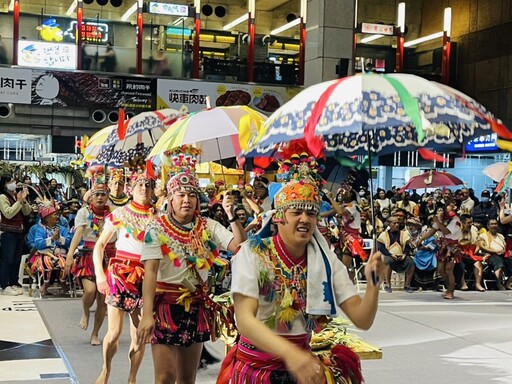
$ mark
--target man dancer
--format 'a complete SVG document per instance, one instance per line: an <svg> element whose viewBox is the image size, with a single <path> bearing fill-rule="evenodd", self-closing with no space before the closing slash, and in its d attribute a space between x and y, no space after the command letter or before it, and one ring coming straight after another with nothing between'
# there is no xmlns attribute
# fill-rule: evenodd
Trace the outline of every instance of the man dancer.
<svg viewBox="0 0 512 384"><path fill-rule="evenodd" d="M110 170L109 185L109 192L108 204L114 209L118 207L125 206L130 201L130 197L126 194L124 189L125 185L124 174L123 169L114 169L116 168Z"/></svg>
<svg viewBox="0 0 512 384"><path fill-rule="evenodd" d="M194 384L204 342L210 339L210 322L204 324L204 318L212 320L214 316L210 307L209 291L207 281L214 263L218 262L218 253L217 246L235 253L240 243L247 238L238 217L234 212L234 197L228 193L224 194L222 206L228 215L231 232L219 223L209 218L200 217L199 208L199 196L200 190L198 180L190 173L181 171L170 179L167 185L169 200L168 213L159 217L149 226L148 241L143 245L142 258L146 272L143 286L144 306L142 320L138 329L139 340L143 342L153 342L152 351L155 373L155 384L175 383Z"/></svg>
<svg viewBox="0 0 512 384"><path fill-rule="evenodd" d="M107 204L108 197L108 190L103 174L95 174L92 179L91 197L92 203L80 209L75 218L75 232L67 255L65 269L66 274L72 273L75 279L80 281L83 291L82 302L83 312L79 325L82 330L87 330L90 316L90 309L96 299L96 309L93 328L90 340L91 345L95 346L101 344L98 334L104 320L107 309L105 301L105 296L97 290L94 270L93 251L95 244L103 229L105 217L109 214L110 210ZM115 255L115 235L107 245L105 251L107 257L106 261ZM79 250L77 258L74 260L74 253L83 239L84 246Z"/></svg>
<svg viewBox="0 0 512 384"><path fill-rule="evenodd" d="M136 329L139 323L140 309L142 305L142 283L144 272L140 258L147 224L153 220L154 212L150 203L154 188L154 175L147 171L132 177L132 192L133 200L128 204L115 210L106 218L103 231L94 248L93 256L98 290L106 296L108 320L108 330L103 342L103 368L95 384L107 384L111 369L112 360L118 348L118 342L123 328L125 313L130 313L131 326L130 328L131 342L129 354L130 368L128 379L129 384L136 383L136 376L144 354L144 343L137 342L136 335ZM116 256L110 259L106 274L103 265L105 249L114 234L117 234L116 249Z"/></svg>
<svg viewBox="0 0 512 384"><path fill-rule="evenodd" d="M311 330L321 328L325 318L321 315L334 316L339 307L356 326L367 330L371 325L377 312L379 289L384 273L384 266L378 253L371 256L365 269L365 273L369 282L364 297L360 297L348 275L346 267L340 262L318 230L317 225L320 206L320 195L315 181L299 174L296 179L288 182L275 194L274 202L275 210L272 220L277 226L277 235L266 238L253 238L243 244L233 261L233 279L231 289L240 339L225 358L217 383L250 383L254 384L289 383L362 382L362 377L357 363L358 357L347 348L339 345L333 347L332 352L335 356L346 355L344 363L353 358L352 364L340 364L342 359L330 359L331 363L340 365L328 367L323 366L325 360L320 360L310 353ZM358 377L359 381L348 379Z"/></svg>

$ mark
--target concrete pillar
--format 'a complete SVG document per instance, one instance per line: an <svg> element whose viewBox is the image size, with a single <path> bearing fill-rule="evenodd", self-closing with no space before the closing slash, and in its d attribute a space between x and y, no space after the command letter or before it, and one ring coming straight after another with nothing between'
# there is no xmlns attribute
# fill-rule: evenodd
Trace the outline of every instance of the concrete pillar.
<svg viewBox="0 0 512 384"><path fill-rule="evenodd" d="M353 66L353 41L355 6L355 0L308 0L306 28L307 28L305 69L305 86L311 85L321 82L331 80L338 78L336 71L336 66L341 58L349 59L348 74L351 75Z"/></svg>

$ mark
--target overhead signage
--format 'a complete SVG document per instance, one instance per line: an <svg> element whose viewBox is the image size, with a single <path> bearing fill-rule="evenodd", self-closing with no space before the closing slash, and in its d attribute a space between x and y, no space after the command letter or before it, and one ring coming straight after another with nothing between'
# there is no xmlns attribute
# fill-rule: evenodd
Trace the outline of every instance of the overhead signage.
<svg viewBox="0 0 512 384"><path fill-rule="evenodd" d="M0 67L0 103L31 104L31 70L6 68Z"/></svg>
<svg viewBox="0 0 512 384"><path fill-rule="evenodd" d="M362 23L361 28L361 33L375 34L390 35L394 35L394 26L392 25L378 24L366 23Z"/></svg>
<svg viewBox="0 0 512 384"><path fill-rule="evenodd" d="M92 21L84 21L81 27L81 37L82 41L86 41L92 43L105 43L110 41L110 34L109 25L105 23ZM64 36L68 39L66 40L76 41L77 22L78 21L74 20L69 23L68 29L64 32Z"/></svg>
<svg viewBox="0 0 512 384"><path fill-rule="evenodd" d="M102 75L85 72L73 72L33 70L32 75L32 105L53 105L65 107L104 108L117 108L121 107L138 110L155 110L156 79L147 77L129 76L116 76Z"/></svg>
<svg viewBox="0 0 512 384"><path fill-rule="evenodd" d="M467 152L490 151L497 151L500 149L496 143L497 135L493 133L494 134L485 135L472 140L466 144L465 151Z"/></svg>
<svg viewBox="0 0 512 384"><path fill-rule="evenodd" d="M38 27L40 36L43 41L52 42L62 42L64 37L64 33L59 24L55 18L50 18L45 21Z"/></svg>
<svg viewBox="0 0 512 384"><path fill-rule="evenodd" d="M157 86L157 109L168 108L173 108L179 110L185 109L189 112L197 111L206 108L208 99L213 106L247 105L262 113L269 115L294 96L302 89L298 87L266 86L242 84L230 84L205 81L201 82L181 80L176 80L158 79Z"/></svg>
<svg viewBox="0 0 512 384"><path fill-rule="evenodd" d="M156 2L149 2L149 13L168 15L175 16L188 17L189 15L190 9L188 5L178 4L172 4Z"/></svg>
<svg viewBox="0 0 512 384"><path fill-rule="evenodd" d="M40 68L61 69L76 69L77 58L76 57L76 45L72 44L55 43L47 42L20 40L18 43L18 65L20 66Z"/></svg>

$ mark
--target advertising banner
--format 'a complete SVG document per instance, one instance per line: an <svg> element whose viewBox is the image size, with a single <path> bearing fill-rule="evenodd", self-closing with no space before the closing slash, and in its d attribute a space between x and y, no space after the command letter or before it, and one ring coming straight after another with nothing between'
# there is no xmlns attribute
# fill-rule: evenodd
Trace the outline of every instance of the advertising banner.
<svg viewBox="0 0 512 384"><path fill-rule="evenodd" d="M157 86L157 109L165 108L186 109L190 112L197 111L206 108L207 104L207 97L209 97L211 102L211 106L247 105L265 114L269 115L297 94L302 89L299 87L292 87L265 85L256 85L190 81L184 80L176 80L158 79Z"/></svg>
<svg viewBox="0 0 512 384"><path fill-rule="evenodd" d="M18 69L4 68L0 67L0 103L6 103L31 104L31 84L30 80L32 71L24 69Z"/></svg>
<svg viewBox="0 0 512 384"><path fill-rule="evenodd" d="M36 41L20 40L18 43L18 65L28 67L55 69L76 69L77 59L76 45L72 44L67 44L47 42Z"/></svg>
<svg viewBox="0 0 512 384"><path fill-rule="evenodd" d="M139 110L155 110L155 97L156 79L138 77L105 75L89 73L63 72L53 71L40 71L34 70L32 76L32 105L54 105L66 107L107 108L117 108L121 107Z"/></svg>

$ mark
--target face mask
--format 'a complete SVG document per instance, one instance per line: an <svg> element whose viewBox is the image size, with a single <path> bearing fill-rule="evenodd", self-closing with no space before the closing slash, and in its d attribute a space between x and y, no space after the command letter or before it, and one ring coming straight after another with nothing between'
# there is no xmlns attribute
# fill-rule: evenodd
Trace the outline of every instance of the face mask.
<svg viewBox="0 0 512 384"><path fill-rule="evenodd" d="M486 203L489 202L489 198L487 197L482 197L481 200L482 203Z"/></svg>
<svg viewBox="0 0 512 384"><path fill-rule="evenodd" d="M359 191L359 196L364 197L365 196L365 192L363 191Z"/></svg>
<svg viewBox="0 0 512 384"><path fill-rule="evenodd" d="M15 182L11 182L13 183L6 184L6 189L11 192L14 192L16 189L16 184Z"/></svg>
<svg viewBox="0 0 512 384"><path fill-rule="evenodd" d="M419 230L414 230L412 231L411 232L411 233L413 236L417 236L419 234Z"/></svg>
<svg viewBox="0 0 512 384"><path fill-rule="evenodd" d="M386 219L389 217L389 214L383 213L382 216L385 220Z"/></svg>

